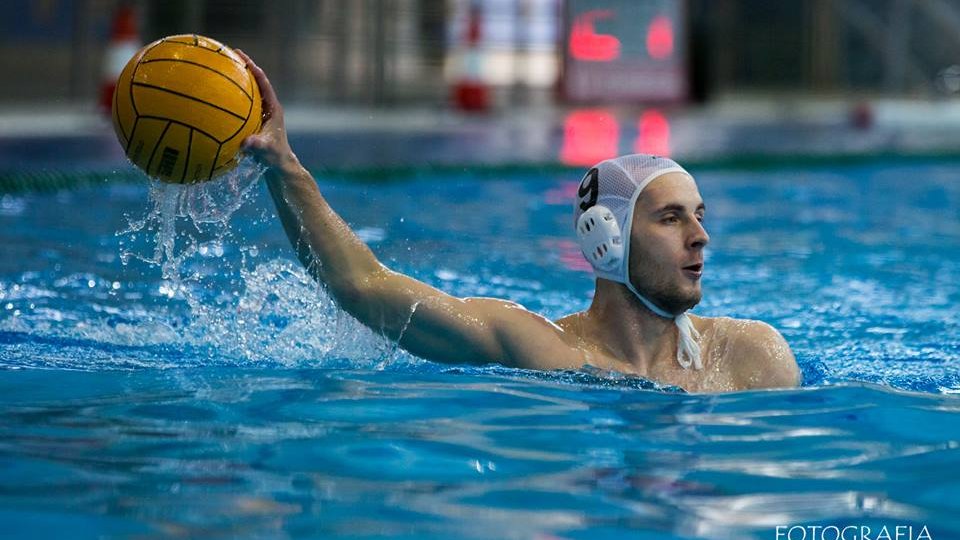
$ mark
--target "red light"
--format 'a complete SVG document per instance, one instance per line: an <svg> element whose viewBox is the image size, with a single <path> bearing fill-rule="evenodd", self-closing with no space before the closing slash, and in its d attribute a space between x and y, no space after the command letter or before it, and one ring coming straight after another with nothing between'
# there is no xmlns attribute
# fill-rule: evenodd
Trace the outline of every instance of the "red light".
<svg viewBox="0 0 960 540"><path fill-rule="evenodd" d="M672 55L674 48L674 35L670 19L665 16L657 16L651 22L647 32L646 43L648 54L655 59L663 59Z"/></svg>
<svg viewBox="0 0 960 540"><path fill-rule="evenodd" d="M671 154L670 145L670 127L668 119L658 110L653 109L643 112L638 123L638 134L635 145L635 152L640 153L649 154L667 157Z"/></svg>
<svg viewBox="0 0 960 540"><path fill-rule="evenodd" d="M574 111L567 115L564 122L564 132L560 158L563 163L570 165L588 166L609 158L616 156L619 145L619 125L614 115L603 109L584 109L578 111Z"/></svg>
<svg viewBox="0 0 960 540"><path fill-rule="evenodd" d="M621 43L615 36L596 33L594 25L597 20L610 18L614 16L612 10L592 10L581 14L575 19L572 26L569 47L571 55L574 59L584 61L607 62L617 59L620 55Z"/></svg>

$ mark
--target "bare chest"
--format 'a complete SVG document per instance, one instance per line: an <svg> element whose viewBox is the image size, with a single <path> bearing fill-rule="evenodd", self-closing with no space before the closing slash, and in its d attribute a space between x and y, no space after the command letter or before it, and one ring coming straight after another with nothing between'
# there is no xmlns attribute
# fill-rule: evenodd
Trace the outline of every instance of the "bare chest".
<svg viewBox="0 0 960 540"><path fill-rule="evenodd" d="M680 387L688 392L727 392L740 389L734 370L730 369L733 353L725 334L715 332L711 324L701 334L701 357L703 368L699 370L691 368L685 369L674 360L665 358L646 368L637 365L627 360L611 355L598 346L585 347L585 361L592 366L621 373L637 375L660 384Z"/></svg>

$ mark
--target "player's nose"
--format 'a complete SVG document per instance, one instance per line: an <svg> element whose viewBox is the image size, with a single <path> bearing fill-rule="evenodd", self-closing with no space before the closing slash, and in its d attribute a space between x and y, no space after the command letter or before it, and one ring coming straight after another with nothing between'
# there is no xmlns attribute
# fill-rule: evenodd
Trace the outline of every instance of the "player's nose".
<svg viewBox="0 0 960 540"><path fill-rule="evenodd" d="M697 249L701 249L709 243L710 237L703 225L699 220L694 219L692 222L693 223L689 238L688 245L692 248Z"/></svg>

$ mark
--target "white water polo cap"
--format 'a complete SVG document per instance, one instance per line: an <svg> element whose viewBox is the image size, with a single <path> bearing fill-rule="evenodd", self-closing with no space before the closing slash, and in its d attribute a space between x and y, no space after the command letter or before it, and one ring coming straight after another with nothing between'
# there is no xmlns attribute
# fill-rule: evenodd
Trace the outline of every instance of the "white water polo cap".
<svg viewBox="0 0 960 540"><path fill-rule="evenodd" d="M646 307L659 316L674 320L679 330L677 359L682 367L701 369L699 335L685 312L675 316L659 307L636 290L629 278L630 235L636 201L645 188L656 179L668 173L677 172L692 176L672 159L644 154L633 154L603 161L589 170L581 181L575 203L574 215L577 238L582 252L597 276L624 284Z"/></svg>

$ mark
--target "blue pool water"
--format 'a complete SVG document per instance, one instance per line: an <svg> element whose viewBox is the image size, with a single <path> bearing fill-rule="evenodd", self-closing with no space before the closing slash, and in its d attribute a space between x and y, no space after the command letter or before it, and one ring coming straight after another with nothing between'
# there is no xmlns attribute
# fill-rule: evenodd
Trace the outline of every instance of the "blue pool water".
<svg viewBox="0 0 960 540"><path fill-rule="evenodd" d="M0 536L42 538L159 537L664 538L776 538L777 526L870 526L874 539L884 525L939 539L960 537L960 184L957 163L889 163L845 167L754 171L696 171L708 207L707 226L712 235L699 314L759 318L782 330L805 373L802 389L695 396L657 388L643 380L598 371L534 372L495 367L446 366L417 360L342 314L296 264L262 185L243 182L188 194L138 183L48 194L0 196ZM388 265L458 295L507 297L554 318L586 306L593 285L570 238L570 205L578 174L476 176L464 172L367 185L322 178L324 194ZM176 208L192 218L169 219Z"/></svg>

